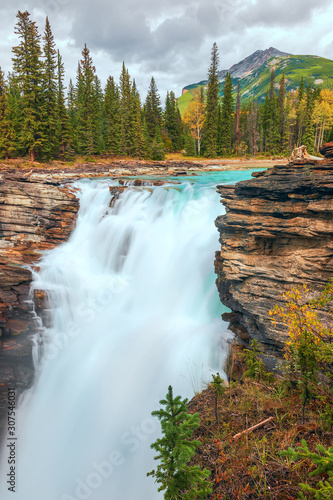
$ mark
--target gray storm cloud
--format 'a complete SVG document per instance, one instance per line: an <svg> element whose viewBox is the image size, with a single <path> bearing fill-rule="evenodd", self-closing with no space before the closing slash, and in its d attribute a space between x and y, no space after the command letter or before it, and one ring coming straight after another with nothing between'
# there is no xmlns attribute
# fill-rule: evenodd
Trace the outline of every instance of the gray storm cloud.
<svg viewBox="0 0 333 500"><path fill-rule="evenodd" d="M135 73L154 74L166 84L169 79L168 89L185 85L206 77L212 43L217 41L221 56L221 69L229 67L259 48L264 49L272 45L282 50L297 53L317 53L313 41L318 39L317 33L309 37L310 31L320 31L318 16L332 7L332 0L321 0L320 5L314 0L205 0L139 0L29 0L29 2L18 1L15 8L8 3L0 5L0 31L9 38L8 26L14 26L17 9L27 9L39 19L48 14L58 44L61 48L68 71L68 60L72 66L79 58L84 42L91 50L94 58L98 59L97 67L106 72L103 66L103 56L111 70L113 66L118 68L123 60ZM328 55L318 41L318 55ZM5 52L6 42L0 43L0 52ZM327 41L327 48L332 44L333 37ZM11 51L12 35L7 50ZM303 30L307 37L299 37Z"/></svg>

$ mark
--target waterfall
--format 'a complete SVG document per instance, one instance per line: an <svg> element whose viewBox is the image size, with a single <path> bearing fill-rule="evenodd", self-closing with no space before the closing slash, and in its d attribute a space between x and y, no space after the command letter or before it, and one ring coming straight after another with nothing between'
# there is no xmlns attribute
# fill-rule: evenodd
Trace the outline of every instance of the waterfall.
<svg viewBox="0 0 333 500"><path fill-rule="evenodd" d="M32 389L26 393L17 413L17 475L15 495L8 491L3 475L0 490L0 499L31 500L150 500L163 498L152 478L145 475L154 467L154 452L149 447L159 434L159 422L151 416L151 411L159 407L158 401L165 396L169 383L173 386L174 394L190 398L210 380L212 372L220 371L226 354L226 340L230 335L221 319L222 308L217 294L213 269L214 253L218 248L218 235L213 222L222 209L215 187L215 176L198 176L197 181L156 187L127 188L110 207L109 181L79 181L80 209L76 227L67 243L43 254L39 271L34 273L33 288L47 290L50 306L48 328L44 327L35 339L36 380ZM2 475L8 466L3 452Z"/></svg>

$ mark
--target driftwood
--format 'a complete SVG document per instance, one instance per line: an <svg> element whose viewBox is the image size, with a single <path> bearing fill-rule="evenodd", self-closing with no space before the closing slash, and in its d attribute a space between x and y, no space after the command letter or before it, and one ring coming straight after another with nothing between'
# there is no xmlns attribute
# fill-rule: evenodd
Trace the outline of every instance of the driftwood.
<svg viewBox="0 0 333 500"><path fill-rule="evenodd" d="M302 146L295 148L292 152L290 159L290 161L313 160L322 160L323 158L310 155L308 153L305 145L302 145Z"/></svg>
<svg viewBox="0 0 333 500"><path fill-rule="evenodd" d="M247 434L273 420L276 417L271 416L263 421L233 436L233 440L237 440L238 439L243 435Z"/></svg>

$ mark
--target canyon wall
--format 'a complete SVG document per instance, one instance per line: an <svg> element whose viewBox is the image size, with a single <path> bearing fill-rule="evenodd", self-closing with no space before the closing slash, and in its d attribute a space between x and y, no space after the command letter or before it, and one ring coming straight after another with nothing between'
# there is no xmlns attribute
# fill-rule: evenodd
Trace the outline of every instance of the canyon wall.
<svg viewBox="0 0 333 500"><path fill-rule="evenodd" d="M252 339L257 339L261 344L266 355L267 364L274 366L274 361L281 353L288 334L283 324L272 325L269 314L276 304L283 305L282 293L292 286L306 284L313 294L321 290L333 275L333 160L325 159L321 161L305 160L283 166L277 166L266 171L254 173L251 180L240 182L233 186L217 186L227 213L217 218L216 223L220 236L221 250L216 253L215 268L217 276L217 285L222 303L232 310L222 317L230 322L230 328L236 335L235 344L248 345Z"/></svg>
<svg viewBox="0 0 333 500"><path fill-rule="evenodd" d="M30 297L29 292L32 275L27 266L32 265L37 266L41 250L50 249L67 239L75 224L79 203L74 193L56 180L41 174L32 176L31 172L21 173L15 170L0 173L0 380L3 390L0 394L0 412L5 403L6 387L14 387L20 392L30 386L34 375L30 334L36 330L33 308L33 297ZM43 300L43 295L35 297L37 302Z"/></svg>

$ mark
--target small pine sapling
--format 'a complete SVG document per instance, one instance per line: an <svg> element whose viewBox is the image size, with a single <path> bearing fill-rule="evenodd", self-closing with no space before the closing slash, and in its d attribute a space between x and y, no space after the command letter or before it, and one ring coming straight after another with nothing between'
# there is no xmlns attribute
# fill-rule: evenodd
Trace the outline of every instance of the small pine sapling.
<svg viewBox="0 0 333 500"><path fill-rule="evenodd" d="M215 398L214 404L215 410L215 417L217 426L219 426L218 404L218 398L224 395L225 395L226 386L224 381L221 377L218 371L217 374L212 374L213 379L211 384L214 390Z"/></svg>
<svg viewBox="0 0 333 500"><path fill-rule="evenodd" d="M309 477L326 475L326 480L321 480L317 483L317 487L313 488L307 484L300 483L301 488L306 492L314 494L311 497L317 500L329 499L333 498L333 447L326 449L318 443L317 447L318 453L310 451L304 438L302 441L302 446L297 447L297 451L290 447L285 451L281 452L281 455L287 457L292 461L302 460L302 462L307 459L312 461L317 468L309 474ZM306 498L302 492L300 492L300 498L305 500Z"/></svg>
<svg viewBox="0 0 333 500"><path fill-rule="evenodd" d="M260 352L258 347L258 343L254 338L251 343L251 349L245 349L242 355L244 359L247 369L243 376L257 380L264 380L270 382L274 380L274 375L266 371L263 360L259 356Z"/></svg>
<svg viewBox="0 0 333 500"><path fill-rule="evenodd" d="M156 440L151 446L157 453L155 459L161 461L156 468L146 475L155 477L157 483L161 483L157 491L165 491L164 496L165 500L193 500L206 498L212 491L212 485L207 479L211 473L206 469L201 470L198 465L192 466L189 463L200 443L198 440L192 439L193 432L200 426L199 413L189 414L187 411L187 399L182 400L180 396L174 397L172 387L169 386L166 398L159 402L164 408L152 412L152 415L157 417L161 422L162 437Z"/></svg>

